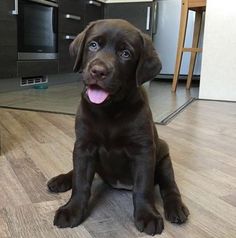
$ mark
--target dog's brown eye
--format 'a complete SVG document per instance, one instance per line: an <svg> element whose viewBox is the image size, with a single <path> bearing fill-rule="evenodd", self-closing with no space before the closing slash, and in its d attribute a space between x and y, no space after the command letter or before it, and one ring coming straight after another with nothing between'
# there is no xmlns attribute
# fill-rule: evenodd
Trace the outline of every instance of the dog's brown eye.
<svg viewBox="0 0 236 238"><path fill-rule="evenodd" d="M88 45L89 50L92 51L97 51L99 48L99 44L95 41L91 41Z"/></svg>
<svg viewBox="0 0 236 238"><path fill-rule="evenodd" d="M129 50L123 50L120 55L121 57L126 58L126 59L131 57L131 54Z"/></svg>

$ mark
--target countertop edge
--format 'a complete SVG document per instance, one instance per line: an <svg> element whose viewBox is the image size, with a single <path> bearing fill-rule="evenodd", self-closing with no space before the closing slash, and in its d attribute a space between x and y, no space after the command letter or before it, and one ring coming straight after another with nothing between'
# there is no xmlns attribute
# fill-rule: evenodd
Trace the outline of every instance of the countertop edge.
<svg viewBox="0 0 236 238"><path fill-rule="evenodd" d="M153 0L97 0L98 2L107 3L129 3L144 2L153 2Z"/></svg>

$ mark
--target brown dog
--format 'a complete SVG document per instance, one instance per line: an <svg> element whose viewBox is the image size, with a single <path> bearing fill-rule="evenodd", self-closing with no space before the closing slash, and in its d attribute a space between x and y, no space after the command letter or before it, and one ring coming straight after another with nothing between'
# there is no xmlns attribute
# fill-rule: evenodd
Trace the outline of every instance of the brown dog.
<svg viewBox="0 0 236 238"><path fill-rule="evenodd" d="M164 227L163 219L155 207L154 190L154 185L159 184L165 212L166 219L174 223L182 223L186 221L189 214L187 207L183 204L178 188L175 182L174 175L167 144L163 140L159 139L145 95L140 85L156 76L161 68L161 64L150 39L129 23L122 20L101 20L92 23L73 41L70 48L77 55L74 70L83 72L84 89L80 106L76 118L76 140L73 155L73 171L63 174L51 179L48 183L49 190L53 192L63 192L72 188L72 194L69 202L57 210L54 220L54 224L59 227L73 227L79 225L85 218L89 200L92 181L96 172L108 184L116 188L132 189L133 193L134 215L135 224L138 230L152 235L161 233Z"/></svg>

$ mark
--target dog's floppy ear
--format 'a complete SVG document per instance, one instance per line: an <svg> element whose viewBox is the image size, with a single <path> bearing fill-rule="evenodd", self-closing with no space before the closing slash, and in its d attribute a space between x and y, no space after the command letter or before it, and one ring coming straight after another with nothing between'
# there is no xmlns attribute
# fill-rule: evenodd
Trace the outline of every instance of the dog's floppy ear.
<svg viewBox="0 0 236 238"><path fill-rule="evenodd" d="M97 22L91 22L81 33L77 35L77 36L70 45L69 49L71 56L76 56L75 65L74 63L73 71L76 72L80 70L82 65L82 60L84 48L86 37L88 30Z"/></svg>
<svg viewBox="0 0 236 238"><path fill-rule="evenodd" d="M155 48L153 46L151 38L147 35L142 33L140 33L142 38L143 47L142 47L140 56L136 71L136 80L137 86L139 86L144 83L154 78L161 71L162 65L158 55L156 52Z"/></svg>

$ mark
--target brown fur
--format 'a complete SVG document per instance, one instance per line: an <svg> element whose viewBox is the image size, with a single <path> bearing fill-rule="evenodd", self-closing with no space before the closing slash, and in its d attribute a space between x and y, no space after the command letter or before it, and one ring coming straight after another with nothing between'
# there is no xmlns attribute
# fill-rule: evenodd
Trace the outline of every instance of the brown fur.
<svg viewBox="0 0 236 238"><path fill-rule="evenodd" d="M73 227L78 225L85 219L90 195L91 184L95 173L99 174L104 181L112 186L122 188L131 188L133 193L134 219L137 229L151 235L160 234L165 226L160 213L156 210L154 202L154 185L159 184L163 201L166 219L175 223L182 223L186 221L189 214L187 207L183 203L178 188L175 182L174 175L167 144L158 137L146 96L139 85L155 77L161 69L161 63L149 37L127 22L122 20L101 20L90 24L83 32L79 34L70 47L71 52L77 55L74 70L82 72L85 88L82 94L81 104L77 115L75 124L76 138L73 155L73 171L57 176L49 181L48 186L51 192L63 192L72 188L72 194L70 200L55 213L54 224L59 227ZM91 85L95 85L108 91L110 96L103 104L97 105L91 102L88 97L86 91Z"/></svg>

